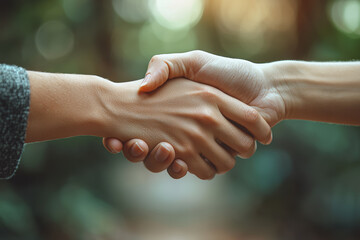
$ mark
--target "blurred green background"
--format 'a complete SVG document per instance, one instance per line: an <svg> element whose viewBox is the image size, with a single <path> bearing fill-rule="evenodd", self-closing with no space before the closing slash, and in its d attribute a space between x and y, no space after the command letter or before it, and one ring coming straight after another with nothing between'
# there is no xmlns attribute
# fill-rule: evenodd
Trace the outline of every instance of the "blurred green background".
<svg viewBox="0 0 360 240"><path fill-rule="evenodd" d="M274 142L269 146L259 146L256 154L249 160L238 159L236 167L227 174L218 176L213 181L202 181L189 174L183 180L173 180L165 172L158 174L149 173L141 164L130 163L121 155L111 155L102 147L100 138L82 137L27 145L17 175L9 181L0 181L0 240L25 239L60 239L64 240L121 239L220 240L325 239L360 239L360 129L355 127L300 121L285 121L274 127ZM315 61L346 61L360 59L360 0L206 0L31 0L1 0L0 5L0 62L19 65L32 70L55 72L94 74L116 81L129 81L143 77L149 60L154 54L179 52L200 49L220 55L262 62L286 59L297 59Z"/></svg>

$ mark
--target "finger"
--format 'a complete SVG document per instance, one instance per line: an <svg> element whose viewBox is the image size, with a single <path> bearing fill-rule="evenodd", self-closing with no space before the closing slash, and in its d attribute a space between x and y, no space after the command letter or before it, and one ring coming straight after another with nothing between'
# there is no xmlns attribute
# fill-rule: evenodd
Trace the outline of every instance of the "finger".
<svg viewBox="0 0 360 240"><path fill-rule="evenodd" d="M270 144L272 140L271 128L267 122L263 118L255 109L232 97L225 94L219 91L220 97L220 101L219 108L222 114L227 118L233 121L247 129L255 138L255 139L264 144Z"/></svg>
<svg viewBox="0 0 360 240"><path fill-rule="evenodd" d="M185 77L193 80L197 80L192 78L191 73L193 73L198 69L200 64L202 64L200 60L202 55L200 51L195 51L191 52L173 54L169 54L157 55L152 58L149 63L145 78L141 84L140 91L148 92L154 90L160 86L164 83L169 79L180 77Z"/></svg>
<svg viewBox="0 0 360 240"><path fill-rule="evenodd" d="M227 145L220 141L221 140L216 140L216 141L221 147L225 149L225 151L226 151L234 158L238 155L240 154L234 150Z"/></svg>
<svg viewBox="0 0 360 240"><path fill-rule="evenodd" d="M201 154L196 154L190 156L190 155L183 159L187 159L185 160L184 160L188 166L189 172L195 175L199 178L203 180L209 180L213 179L216 174L217 173L215 168L211 162L206 159L204 159L199 155Z"/></svg>
<svg viewBox="0 0 360 240"><path fill-rule="evenodd" d="M123 148L123 144L122 143L119 139L110 137L106 137L108 138L103 138L103 144L105 148L106 149L111 153L115 154L121 152Z"/></svg>
<svg viewBox="0 0 360 240"><path fill-rule="evenodd" d="M187 164L182 160L178 159L176 159L170 166L167 170L169 175L173 178L175 179L179 179L183 177L187 174L188 168Z"/></svg>
<svg viewBox="0 0 360 240"><path fill-rule="evenodd" d="M215 135L217 139L218 140L222 143L234 150L236 152L243 158L248 158L252 156L256 150L256 142L254 138L250 135L241 129L238 128L224 118L224 119L223 123L219 126L219 128L215 130Z"/></svg>
<svg viewBox="0 0 360 240"><path fill-rule="evenodd" d="M215 168L217 173L224 173L232 169L235 165L235 160L231 152L226 151L225 149L214 140L215 141L208 141L207 144L203 150L204 150L201 155L205 157L210 163L214 165Z"/></svg>
<svg viewBox="0 0 360 240"><path fill-rule="evenodd" d="M124 155L129 161L134 162L139 162L144 160L148 154L149 150L149 148L147 144L143 140L137 139L133 139L128 141L124 144L124 147L123 151Z"/></svg>
<svg viewBox="0 0 360 240"><path fill-rule="evenodd" d="M175 151L171 144L165 142L161 142L163 143L160 143L155 147L144 161L145 167L152 172L160 172L168 168L174 160L175 158Z"/></svg>

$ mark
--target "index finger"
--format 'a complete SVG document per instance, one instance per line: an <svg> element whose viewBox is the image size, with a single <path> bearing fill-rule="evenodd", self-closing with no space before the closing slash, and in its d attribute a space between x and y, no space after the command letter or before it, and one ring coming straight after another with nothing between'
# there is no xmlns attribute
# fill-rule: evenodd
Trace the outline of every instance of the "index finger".
<svg viewBox="0 0 360 240"><path fill-rule="evenodd" d="M167 54L157 55L153 56L149 63L147 71L144 79L140 87L140 91L149 92L154 90L162 85L169 79L180 77L184 77L189 78L189 73L193 67L194 63L191 60L191 51L186 53Z"/></svg>

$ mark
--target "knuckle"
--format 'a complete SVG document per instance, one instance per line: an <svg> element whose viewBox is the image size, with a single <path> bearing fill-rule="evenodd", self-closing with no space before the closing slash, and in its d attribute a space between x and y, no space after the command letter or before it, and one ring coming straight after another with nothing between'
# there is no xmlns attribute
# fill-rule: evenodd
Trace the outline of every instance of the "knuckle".
<svg viewBox="0 0 360 240"><path fill-rule="evenodd" d="M159 162L155 160L154 156L149 156L144 160L144 164L147 169L151 172L156 173L161 172L169 167L170 163L171 162L165 161L159 164Z"/></svg>
<svg viewBox="0 0 360 240"><path fill-rule="evenodd" d="M189 52L191 53L190 54L193 56L200 56L205 54L205 52L201 50L194 50Z"/></svg>
<svg viewBox="0 0 360 240"><path fill-rule="evenodd" d="M188 129L188 133L191 138L194 142L206 142L207 140L207 138L203 131L198 127L190 129Z"/></svg>
<svg viewBox="0 0 360 240"><path fill-rule="evenodd" d="M248 151L243 152L240 156L245 159L248 159L249 158L255 153L256 149L256 143L254 140L253 148L252 146L249 150L248 148Z"/></svg>
<svg viewBox="0 0 360 240"><path fill-rule="evenodd" d="M240 158L246 159L250 158L254 153L254 151L249 151L251 152L247 152L240 155L242 157Z"/></svg>
<svg viewBox="0 0 360 240"><path fill-rule="evenodd" d="M222 173L228 172L229 171L235 167L235 163L236 163L234 158L230 158L230 159L224 162L224 168Z"/></svg>
<svg viewBox="0 0 360 240"><path fill-rule="evenodd" d="M216 91L212 88L207 86L201 86L201 87L198 92L198 95L203 99L209 102L216 102L218 99L218 95Z"/></svg>
<svg viewBox="0 0 360 240"><path fill-rule="evenodd" d="M125 157L128 161L136 163L134 162L138 162L141 161L145 158L144 157L143 155L136 157L132 156L132 154L131 154L129 149L128 148L124 148L123 151L123 153Z"/></svg>
<svg viewBox="0 0 360 240"><path fill-rule="evenodd" d="M208 170L210 171L206 171L196 174L196 176L202 180L210 180L214 178L215 176L215 171L214 171Z"/></svg>
<svg viewBox="0 0 360 240"><path fill-rule="evenodd" d="M248 122L252 123L256 123L260 116L258 112L259 111L257 111L253 108L250 107L245 110L245 120Z"/></svg>
<svg viewBox="0 0 360 240"><path fill-rule="evenodd" d="M153 63L158 61L161 61L162 59L161 55L155 55L151 58L150 63Z"/></svg>
<svg viewBox="0 0 360 240"><path fill-rule="evenodd" d="M248 159L255 153L253 152L249 152L239 155L242 159Z"/></svg>
<svg viewBox="0 0 360 240"><path fill-rule="evenodd" d="M164 169L161 169L148 162L144 162L145 166L150 172L157 173L162 171Z"/></svg>
<svg viewBox="0 0 360 240"><path fill-rule="evenodd" d="M249 136L247 136L243 138L241 142L241 145L244 151L244 152L248 152L252 150L253 148L254 150L255 144L255 140Z"/></svg>
<svg viewBox="0 0 360 240"><path fill-rule="evenodd" d="M231 158L227 159L223 159L221 166L218 166L217 171L217 173L221 174L225 173L229 171L235 167L235 160L234 158Z"/></svg>
<svg viewBox="0 0 360 240"><path fill-rule="evenodd" d="M266 132L262 138L263 139L259 139L260 142L267 142L271 139L272 131L271 133L271 129L269 126L269 128Z"/></svg>
<svg viewBox="0 0 360 240"><path fill-rule="evenodd" d="M181 157L182 156L185 159L190 159L194 154L194 148L193 144L189 143L184 143L186 144L183 144L177 147L177 151Z"/></svg>
<svg viewBox="0 0 360 240"><path fill-rule="evenodd" d="M221 124L219 119L215 116L217 116L216 112L212 109L210 108L205 108L196 113L196 119L201 123L208 126L217 127Z"/></svg>
<svg viewBox="0 0 360 240"><path fill-rule="evenodd" d="M131 162L135 162L133 163L140 161L139 158L135 158L131 156L131 155L128 151L124 149L123 152L124 155L127 160Z"/></svg>
<svg viewBox="0 0 360 240"><path fill-rule="evenodd" d="M182 175L174 173L170 171L168 171L168 173L170 176L171 177L174 179L180 179L184 177L186 175L182 174Z"/></svg>

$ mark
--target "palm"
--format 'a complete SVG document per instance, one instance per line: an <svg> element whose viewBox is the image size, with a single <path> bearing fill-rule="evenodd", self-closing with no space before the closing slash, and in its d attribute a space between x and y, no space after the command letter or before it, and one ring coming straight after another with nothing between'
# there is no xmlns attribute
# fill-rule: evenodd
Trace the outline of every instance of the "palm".
<svg viewBox="0 0 360 240"><path fill-rule="evenodd" d="M285 107L282 98L275 88L271 86L270 82L264 77L259 65L247 61L227 58L210 55L203 62L204 64L194 73L193 80L211 85L249 105L257 109L268 123L272 126L279 122L283 117L285 113Z"/></svg>

